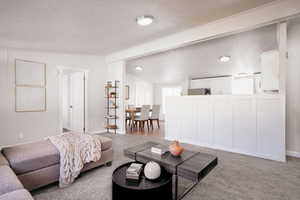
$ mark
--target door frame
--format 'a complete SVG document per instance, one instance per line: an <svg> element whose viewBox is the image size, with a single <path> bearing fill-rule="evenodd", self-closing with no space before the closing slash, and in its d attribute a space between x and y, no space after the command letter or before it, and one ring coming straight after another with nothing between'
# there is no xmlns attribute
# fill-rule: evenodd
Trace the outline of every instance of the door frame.
<svg viewBox="0 0 300 200"><path fill-rule="evenodd" d="M59 133L62 133L63 127L63 73L66 71L83 72L84 74L84 129L83 131L84 133L88 131L88 76L89 70L85 69L72 67L59 66L57 67L58 77L58 101L59 117L58 115L59 123Z"/></svg>

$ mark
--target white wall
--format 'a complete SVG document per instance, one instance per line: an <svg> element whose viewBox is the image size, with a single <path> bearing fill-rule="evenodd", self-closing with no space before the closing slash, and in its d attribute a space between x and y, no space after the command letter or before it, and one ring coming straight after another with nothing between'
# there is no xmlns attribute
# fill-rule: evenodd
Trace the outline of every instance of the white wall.
<svg viewBox="0 0 300 200"><path fill-rule="evenodd" d="M289 23L288 30L288 50L289 54L287 76L287 124L286 122L287 128L287 150L293 152L298 152L298 156L300 156L300 19L293 20Z"/></svg>
<svg viewBox="0 0 300 200"><path fill-rule="evenodd" d="M59 107L58 109L59 96L58 74L57 67L60 66L82 68L90 70L88 82L88 131L96 131L103 130L104 114L104 86L107 75L107 70L104 58L97 56L77 55L57 54L51 53L26 51L7 49L0 49L0 93L1 97L0 106L0 125L1 129L0 138L0 146L26 142L40 139L52 135L60 133L59 126ZM47 112L17 113L15 111L14 80L14 62L15 58L36 61L46 63L47 81ZM24 137L22 140L19 136L22 131Z"/></svg>
<svg viewBox="0 0 300 200"><path fill-rule="evenodd" d="M257 29L216 39L198 43L178 49L136 59L130 60L127 66L127 72L138 76L144 80L160 84L172 84L182 82L188 77L193 78L210 77L224 75L237 75L243 73L261 72L260 56L263 52L277 49L276 30L276 25L272 25ZM232 56L230 62L223 63L219 61L219 57L226 55ZM214 83L219 81L230 84L230 82L224 82L226 79L219 78L212 82L211 79L207 81ZM134 70L136 66L143 66L143 71ZM229 92L224 91L225 94Z"/></svg>
<svg viewBox="0 0 300 200"><path fill-rule="evenodd" d="M161 109L159 118L161 119L159 120L164 120L164 115L162 111L162 104L163 102L162 97L163 99L162 94L162 88L163 86L158 84L154 84L154 88L153 90L154 94L153 103L156 105L161 105Z"/></svg>
<svg viewBox="0 0 300 200"><path fill-rule="evenodd" d="M126 85L129 85L130 89L130 96L129 100L126 100L126 105L134 105L138 106L147 105L152 105L153 103L153 84L149 82L143 80L131 74L127 73L126 76Z"/></svg>
<svg viewBox="0 0 300 200"><path fill-rule="evenodd" d="M190 87L191 89L204 88L211 88L211 94L219 94L217 95L224 94L245 94L250 95L255 93L255 92L259 93L259 87L255 87L260 85L258 81L258 85L256 85L254 80L256 80L257 75L252 75L250 76L244 76L225 77L213 78L203 79L191 80L190 83Z"/></svg>
<svg viewBox="0 0 300 200"><path fill-rule="evenodd" d="M215 78L203 79L191 80L190 88L192 89L203 88L211 88L211 94L232 94L232 77L223 77L221 78Z"/></svg>
<svg viewBox="0 0 300 200"><path fill-rule="evenodd" d="M117 110L117 115L118 117L117 122L118 130L117 128L117 133L121 134L125 134L125 100L124 96L125 90L125 86L126 80L125 61L117 61L115 62L108 62L106 63L108 71L107 81L113 81L118 80L119 82L119 90L118 88L119 97L117 100L117 104L119 108Z"/></svg>
<svg viewBox="0 0 300 200"><path fill-rule="evenodd" d="M165 120L165 115L163 111L163 93L163 88L181 88L181 92L182 94L185 87L185 82L181 83L183 84L174 84L176 85L170 84L154 84L154 90L153 88L154 93L153 97L153 104L162 106L161 107L159 119L160 117L160 120Z"/></svg>
<svg viewBox="0 0 300 200"><path fill-rule="evenodd" d="M154 90L153 88L154 92L154 96L153 100L154 104L156 104L161 105L162 103L162 86L158 84L154 84Z"/></svg>
<svg viewBox="0 0 300 200"><path fill-rule="evenodd" d="M134 76L130 74L126 73L126 85L130 86L129 87L129 99L125 101L126 106L129 105L136 105L136 85L135 76Z"/></svg>

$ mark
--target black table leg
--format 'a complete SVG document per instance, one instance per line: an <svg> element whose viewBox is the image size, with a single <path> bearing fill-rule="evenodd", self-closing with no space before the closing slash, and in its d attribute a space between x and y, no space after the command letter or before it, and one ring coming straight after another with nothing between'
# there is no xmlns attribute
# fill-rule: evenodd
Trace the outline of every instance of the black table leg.
<svg viewBox="0 0 300 200"><path fill-rule="evenodd" d="M178 177L175 173L173 176L174 180L174 188L173 186L174 190L174 198L172 199L177 200L178 194Z"/></svg>
<svg viewBox="0 0 300 200"><path fill-rule="evenodd" d="M193 182L180 194L178 194L178 176L175 172L175 174L173 174L174 183L173 184L173 188L174 190L173 195L173 199L176 200L180 200L184 198L186 194L188 194L199 182L200 181Z"/></svg>
<svg viewBox="0 0 300 200"><path fill-rule="evenodd" d="M180 200L185 197L185 195L189 193L198 183L199 182L192 182L188 188L181 194L180 195L177 199Z"/></svg>

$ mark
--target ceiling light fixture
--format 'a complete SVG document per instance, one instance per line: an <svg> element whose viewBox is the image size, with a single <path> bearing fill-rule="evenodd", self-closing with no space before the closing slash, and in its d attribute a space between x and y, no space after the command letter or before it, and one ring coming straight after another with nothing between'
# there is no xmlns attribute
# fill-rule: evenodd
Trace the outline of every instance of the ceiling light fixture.
<svg viewBox="0 0 300 200"><path fill-rule="evenodd" d="M140 16L136 18L136 21L138 25L143 26L147 26L153 23L154 17L150 15L142 15L144 16Z"/></svg>
<svg viewBox="0 0 300 200"><path fill-rule="evenodd" d="M142 67L138 66L135 68L137 71L142 71L144 69Z"/></svg>
<svg viewBox="0 0 300 200"><path fill-rule="evenodd" d="M220 58L219 56L219 61L222 62L228 62L232 59L231 58L230 56L221 56Z"/></svg>

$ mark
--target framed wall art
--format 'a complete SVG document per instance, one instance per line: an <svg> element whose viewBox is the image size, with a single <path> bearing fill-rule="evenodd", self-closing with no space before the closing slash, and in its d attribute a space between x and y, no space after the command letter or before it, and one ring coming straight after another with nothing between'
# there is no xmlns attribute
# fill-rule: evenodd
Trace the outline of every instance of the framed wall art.
<svg viewBox="0 0 300 200"><path fill-rule="evenodd" d="M46 111L46 64L37 62L18 59L15 59L15 112L41 112Z"/></svg>

